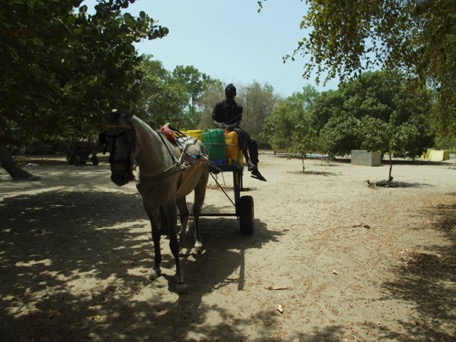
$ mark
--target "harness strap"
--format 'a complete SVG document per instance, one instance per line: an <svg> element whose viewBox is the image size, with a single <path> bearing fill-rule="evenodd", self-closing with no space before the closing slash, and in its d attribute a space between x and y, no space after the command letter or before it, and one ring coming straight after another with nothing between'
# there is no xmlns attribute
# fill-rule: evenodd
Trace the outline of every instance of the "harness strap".
<svg viewBox="0 0 456 342"><path fill-rule="evenodd" d="M184 187L188 182L189 180L197 170L200 166L202 164L196 164L193 169L190 173L185 179L181 179L180 183L176 192L177 193L179 193L180 190L184 188Z"/></svg>
<svg viewBox="0 0 456 342"><path fill-rule="evenodd" d="M160 174L156 176L142 176L140 173L140 181L158 181L178 173L183 172L183 171L191 166L190 164L186 163L183 164L175 163L168 168Z"/></svg>
<svg viewBox="0 0 456 342"><path fill-rule="evenodd" d="M176 157L172 152L169 147L167 143L167 140L163 137L163 133L159 132L157 132L163 143L167 149L169 153L177 165L179 162L179 161Z"/></svg>

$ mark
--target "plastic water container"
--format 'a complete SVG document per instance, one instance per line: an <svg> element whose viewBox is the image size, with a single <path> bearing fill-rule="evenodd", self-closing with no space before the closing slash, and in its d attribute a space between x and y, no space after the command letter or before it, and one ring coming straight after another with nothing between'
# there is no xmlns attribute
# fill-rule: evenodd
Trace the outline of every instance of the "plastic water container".
<svg viewBox="0 0 456 342"><path fill-rule="evenodd" d="M225 150L226 158L228 159L228 163L231 164L231 161L234 161L242 165L243 159L243 155L241 150L239 146L237 133L233 131L225 131Z"/></svg>
<svg viewBox="0 0 456 342"><path fill-rule="evenodd" d="M203 142L208 151L210 161L220 162L224 162L226 158L225 153L225 135L223 129L213 129L209 130L205 130L203 133Z"/></svg>

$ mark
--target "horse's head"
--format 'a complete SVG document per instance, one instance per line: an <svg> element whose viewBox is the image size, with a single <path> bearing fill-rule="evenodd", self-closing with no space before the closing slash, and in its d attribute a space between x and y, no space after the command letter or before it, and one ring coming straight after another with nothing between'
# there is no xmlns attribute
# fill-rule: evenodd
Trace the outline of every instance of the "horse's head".
<svg viewBox="0 0 456 342"><path fill-rule="evenodd" d="M134 154L135 148L135 131L131 123L132 112L127 111L114 110L110 112L104 112L103 114L108 123L108 130L102 135L105 139L105 144L107 142L110 153L109 161L111 166L111 180L119 186L125 185L126 184L134 179L133 171L135 158Z"/></svg>

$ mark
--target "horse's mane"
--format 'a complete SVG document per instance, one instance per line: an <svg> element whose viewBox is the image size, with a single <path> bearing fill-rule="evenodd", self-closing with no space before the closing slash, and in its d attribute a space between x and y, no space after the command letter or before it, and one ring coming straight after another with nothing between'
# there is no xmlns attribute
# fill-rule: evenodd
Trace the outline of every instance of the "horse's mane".
<svg viewBox="0 0 456 342"><path fill-rule="evenodd" d="M131 121L132 124L136 132L136 143L141 144L141 133L145 131L147 133L151 136L155 136L156 137L157 132L152 129L148 124L138 117L136 116L132 116Z"/></svg>

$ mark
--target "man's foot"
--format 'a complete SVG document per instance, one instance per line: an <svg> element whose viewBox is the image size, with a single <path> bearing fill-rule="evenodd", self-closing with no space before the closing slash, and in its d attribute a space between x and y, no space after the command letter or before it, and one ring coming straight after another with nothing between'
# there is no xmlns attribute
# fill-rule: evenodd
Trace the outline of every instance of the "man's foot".
<svg viewBox="0 0 456 342"><path fill-rule="evenodd" d="M265 181L267 181L261 174L257 168L253 168L255 169L251 170L251 177L259 180L267 182Z"/></svg>
<svg viewBox="0 0 456 342"><path fill-rule="evenodd" d="M256 169L257 169L256 165L254 164L249 160L247 161L248 171L252 171Z"/></svg>

